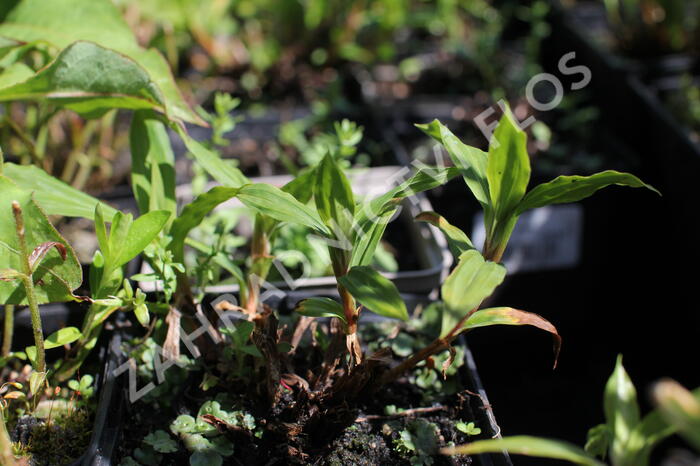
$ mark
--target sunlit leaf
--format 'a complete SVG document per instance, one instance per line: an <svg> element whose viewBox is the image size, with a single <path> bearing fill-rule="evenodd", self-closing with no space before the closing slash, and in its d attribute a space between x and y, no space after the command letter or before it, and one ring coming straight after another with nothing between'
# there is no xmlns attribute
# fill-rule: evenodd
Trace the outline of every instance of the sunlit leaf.
<svg viewBox="0 0 700 466"><path fill-rule="evenodd" d="M626 445L633 431L640 422L640 415L636 390L629 376L622 365L622 356L618 355L615 368L605 387L604 406L606 421L613 435L611 457L613 462L620 462L626 454Z"/></svg>
<svg viewBox="0 0 700 466"><path fill-rule="evenodd" d="M465 252L460 256L458 264L442 285L442 299L446 305L443 315L441 336L445 335L451 331L459 321L471 311L477 308L485 298L492 294L495 289L505 278L506 270L502 265L485 260L477 250L470 250Z"/></svg>
<svg viewBox="0 0 700 466"><path fill-rule="evenodd" d="M93 219L95 207L99 203L105 216L112 218L116 212L116 210L95 198L76 189L54 177L38 167L31 165L19 165L5 162L3 166L4 174L13 181L16 185L25 190L34 192L34 197L36 201L48 215L59 215L71 217L79 217Z"/></svg>
<svg viewBox="0 0 700 466"><path fill-rule="evenodd" d="M0 269L24 270L21 262L12 206L12 201L17 201L22 209L25 226L25 236L29 253L45 243L60 243L66 252L65 260L59 250L53 247L44 252L42 261L36 264L36 271L32 274L35 285L35 294L39 303L68 301L73 299L72 293L82 282L82 269L71 247L60 235L51 224L42 210L32 197L31 192L21 189L5 176L0 176ZM6 281L0 280L0 304L26 304L26 295L24 287L20 280Z"/></svg>
<svg viewBox="0 0 700 466"><path fill-rule="evenodd" d="M294 310L302 315L310 317L337 317L346 323L346 319L344 314L342 305L333 299L320 297L322 298L309 298L301 301Z"/></svg>
<svg viewBox="0 0 700 466"><path fill-rule="evenodd" d="M453 254L458 257L464 252L475 248L468 236L460 229L452 225L442 216L434 212L423 212L415 218L417 221L421 221L429 223L439 228L446 236L450 248Z"/></svg>
<svg viewBox="0 0 700 466"><path fill-rule="evenodd" d="M449 455L473 455L485 453L499 453L506 451L512 454L518 454L537 457L559 459L586 466L605 466L580 448L566 442L528 436L514 436L497 439L482 440L464 445L442 449L441 453Z"/></svg>
<svg viewBox="0 0 700 466"><path fill-rule="evenodd" d="M389 280L370 267L366 266L356 266L351 268L347 274L338 278L338 282L349 291L351 295L363 305L375 313L386 317L404 320L408 320L408 314L406 306L399 293L395 285Z"/></svg>

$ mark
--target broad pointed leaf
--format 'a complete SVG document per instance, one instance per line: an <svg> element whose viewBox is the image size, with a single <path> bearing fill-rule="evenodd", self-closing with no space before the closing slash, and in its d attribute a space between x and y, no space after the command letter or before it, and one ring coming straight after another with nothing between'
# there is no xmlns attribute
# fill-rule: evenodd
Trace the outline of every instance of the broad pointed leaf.
<svg viewBox="0 0 700 466"><path fill-rule="evenodd" d="M171 216L170 212L163 210L149 212L139 217L131 223L126 236L125 241L118 246L119 254L115 266L118 267L125 264L134 258L146 248L159 234Z"/></svg>
<svg viewBox="0 0 700 466"><path fill-rule="evenodd" d="M12 208L12 201L18 201L22 210L25 227L25 236L29 253L44 243L60 243L66 251L65 261L57 248L50 248L45 254L42 261L38 263L33 276L36 296L39 303L68 301L73 299L72 291L82 284L82 269L71 247L60 235L51 224L42 210L32 197L31 192L21 189L8 178L0 175L0 269L22 270L18 241ZM0 304L26 304L26 294L22 281L0 281Z"/></svg>
<svg viewBox="0 0 700 466"><path fill-rule="evenodd" d="M395 285L389 280L370 267L366 266L357 266L351 268L347 274L338 278L338 282L349 291L351 295L363 305L375 313L386 317L404 320L408 320L408 314L405 303L401 298Z"/></svg>
<svg viewBox="0 0 700 466"><path fill-rule="evenodd" d="M113 50L130 58L146 71L164 103L166 113L169 117L199 124L205 124L186 104L176 85L165 59L154 49L145 50L139 46L132 32L115 5L110 0L54 0L47 2L40 0L20 0L8 13L0 27L0 36L26 42L45 41L60 49L64 49L78 41L88 41Z"/></svg>
<svg viewBox="0 0 700 466"><path fill-rule="evenodd" d="M524 196L529 182L531 170L529 157L527 151L527 138L524 132L517 126L509 110L505 111L493 135L488 154L487 175L491 202L498 222L505 222L507 218L513 215L515 208Z"/></svg>
<svg viewBox="0 0 700 466"><path fill-rule="evenodd" d="M577 202L590 196L598 190L611 185L634 187L644 187L660 194L656 189L630 174L609 170L589 176L560 176L549 182L538 185L525 196L517 207L516 214L519 214L527 210L553 204Z"/></svg>
<svg viewBox="0 0 700 466"><path fill-rule="evenodd" d="M131 155L132 159L131 172L132 188L141 213L144 214L153 210L165 210L171 213L174 219L176 211L174 157L165 125L147 111L136 111L133 116L130 128Z"/></svg>
<svg viewBox="0 0 700 466"><path fill-rule="evenodd" d="M498 453L506 451L512 454L518 454L537 457L559 459L586 466L606 466L576 446L562 441L526 436L513 436L497 439L482 440L460 446L444 448L441 453L451 455L473 455L485 453Z"/></svg>
<svg viewBox="0 0 700 466"><path fill-rule="evenodd" d="M88 115L94 115L112 108L140 109L153 108L164 111L164 104L157 88L150 78L147 72L131 59L117 52L102 47L91 42L78 41L64 49L52 63L25 81L0 90L0 101L47 99L53 100L66 107Z"/></svg>
<svg viewBox="0 0 700 466"><path fill-rule="evenodd" d="M70 217L79 217L93 219L96 205L100 204L107 218L112 218L116 212L116 210L95 198L76 189L50 175L43 170L35 166L23 166L4 162L3 167L5 175L13 181L16 185L25 190L34 192L34 197L36 201L48 215L60 215Z"/></svg>
<svg viewBox="0 0 700 466"><path fill-rule="evenodd" d="M333 299L327 298L311 298L301 301L296 307L295 311L302 315L310 317L337 317L346 323L346 319L344 314L342 305Z"/></svg>
<svg viewBox="0 0 700 466"><path fill-rule="evenodd" d="M465 252L460 256L458 264L442 285L442 299L446 305L443 315L441 337L450 332L459 321L471 311L477 308L485 298L492 294L495 289L505 278L506 270L502 265L485 260L477 250L470 250Z"/></svg>

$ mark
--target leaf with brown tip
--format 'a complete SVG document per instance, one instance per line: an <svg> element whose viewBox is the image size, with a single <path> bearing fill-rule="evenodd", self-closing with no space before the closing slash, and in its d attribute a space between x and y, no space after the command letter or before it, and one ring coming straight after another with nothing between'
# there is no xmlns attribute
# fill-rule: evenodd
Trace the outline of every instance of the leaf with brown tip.
<svg viewBox="0 0 700 466"><path fill-rule="evenodd" d="M536 314L508 307L497 307L495 308L489 308L477 311L465 322L462 331L483 327L495 325L528 325L536 327L552 334L554 339L554 349L555 357L554 368L556 368L561 347L561 338L555 326L542 317Z"/></svg>

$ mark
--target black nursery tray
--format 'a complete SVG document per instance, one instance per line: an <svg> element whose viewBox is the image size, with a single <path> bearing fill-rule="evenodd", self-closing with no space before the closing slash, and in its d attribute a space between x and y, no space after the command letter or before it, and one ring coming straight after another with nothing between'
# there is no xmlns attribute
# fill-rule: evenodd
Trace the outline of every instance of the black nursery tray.
<svg viewBox="0 0 700 466"><path fill-rule="evenodd" d="M401 214L393 221L400 225L402 238L410 245L405 251L399 251L400 254L407 254L419 266L414 269L383 273L386 277L393 281L401 292L427 294L438 287L452 264L452 257L447 248L447 244L442 233L436 228L423 222L416 222L412 219L421 212L433 210L427 198L420 194L406 198L403 202ZM354 191L357 195L378 196L407 178L408 172L400 167L389 166L357 170L349 175ZM336 282L334 277L324 277L297 279L291 286L284 282L272 283L280 290L317 288L322 287L335 288ZM278 186L282 186L292 180L290 176L257 177L250 181L268 183ZM239 290L237 285L208 286L204 291L209 294L235 293ZM181 186L176 193L180 202L189 202L192 198L190 186ZM159 282L140 282L139 287L146 292L153 292L160 288ZM218 208L241 206L239 201L234 199L222 204ZM142 272L151 272L145 263Z"/></svg>
<svg viewBox="0 0 700 466"><path fill-rule="evenodd" d="M84 454L70 466L108 466L115 464L112 460L120 439L124 421L126 402L124 387L125 377L115 376L115 370L125 361L121 347L122 340L120 331L114 331L110 338L104 338L105 343L100 347L99 360L105 362L101 372L97 374L96 381L99 399L95 415L91 439L88 447Z"/></svg>

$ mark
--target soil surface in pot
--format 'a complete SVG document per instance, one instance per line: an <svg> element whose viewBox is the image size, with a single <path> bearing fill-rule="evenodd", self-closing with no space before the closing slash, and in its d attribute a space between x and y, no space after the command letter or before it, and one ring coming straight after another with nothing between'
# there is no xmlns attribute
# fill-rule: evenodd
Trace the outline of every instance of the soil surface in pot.
<svg viewBox="0 0 700 466"><path fill-rule="evenodd" d="M149 459L157 459L159 464L185 464L212 452L226 464L236 465L313 464L323 465L474 464L472 457L443 457L437 452L441 447L465 443L476 438L488 438L488 426L479 434L470 403L476 395L466 389L461 382L462 349L458 347L454 364L447 371L447 378L443 379L439 370L449 353L436 356L429 367L422 365L406 376L375 391L371 381L354 397L337 396L326 403L346 378L347 372L343 364L336 366L329 380L335 388L330 391L314 390L314 380L326 353L318 346L323 337L313 338L282 357L282 367L290 372L281 374L278 402L271 404L265 397L265 372L259 358L247 356L241 361L231 360L233 342L224 343L215 361L190 361L167 370L164 383L131 406L131 419L120 450L122 464L144 464ZM397 327L395 322L381 322L361 330L362 339L374 342L366 347L365 356L370 365L380 367L424 344L423 337L416 330L393 334L390 340L384 331ZM131 355L139 361L139 389L155 377L147 351L133 346ZM317 337L327 322L320 322L314 333ZM198 455L195 445L203 439L203 446ZM292 322L282 316L280 328ZM205 391L211 383L214 376L218 382ZM376 331L375 325L383 326L381 332ZM154 442L155 435L165 443ZM144 344L156 348L148 339Z"/></svg>

